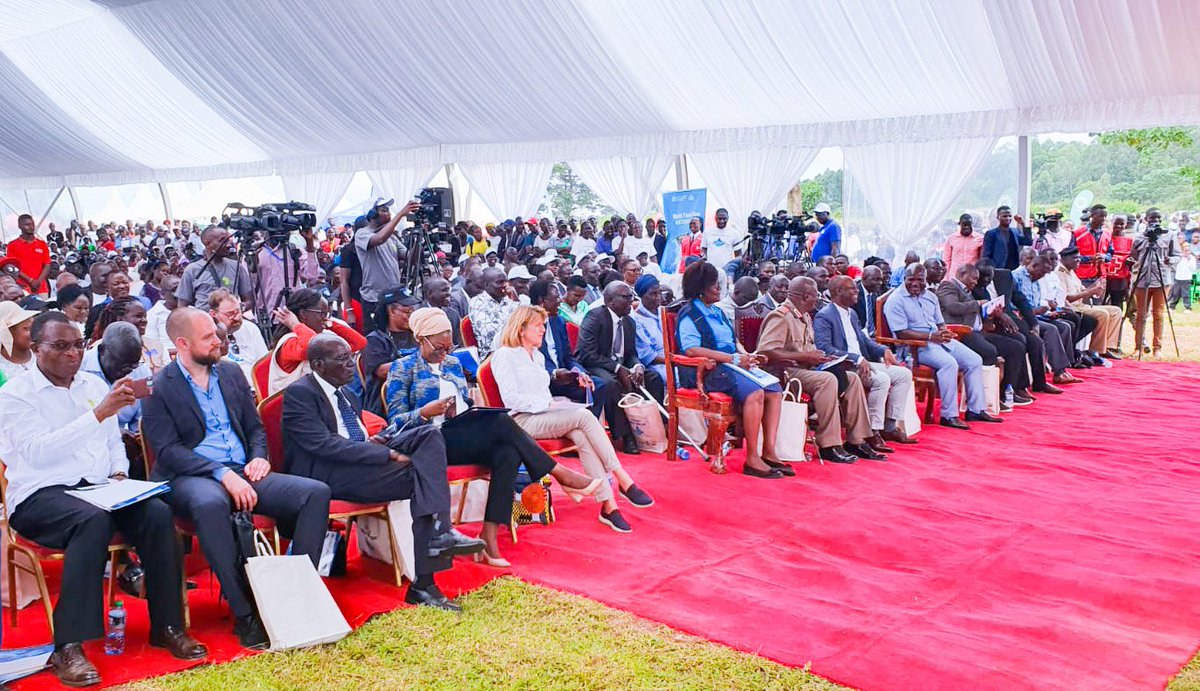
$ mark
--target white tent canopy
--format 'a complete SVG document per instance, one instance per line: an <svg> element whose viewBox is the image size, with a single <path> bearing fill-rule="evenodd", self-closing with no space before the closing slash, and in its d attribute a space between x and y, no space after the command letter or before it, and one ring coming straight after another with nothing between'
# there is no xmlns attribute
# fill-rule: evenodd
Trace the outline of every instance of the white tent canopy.
<svg viewBox="0 0 1200 691"><path fill-rule="evenodd" d="M399 179L420 179L443 163L499 164L976 138L1054 131L1083 131L1194 122L1200 112L1200 72L1194 69L1194 37L1200 34L1200 3L1189 0L648 0L339 0L0 0L0 189L30 189L199 180L274 174L288 176L416 169Z"/></svg>

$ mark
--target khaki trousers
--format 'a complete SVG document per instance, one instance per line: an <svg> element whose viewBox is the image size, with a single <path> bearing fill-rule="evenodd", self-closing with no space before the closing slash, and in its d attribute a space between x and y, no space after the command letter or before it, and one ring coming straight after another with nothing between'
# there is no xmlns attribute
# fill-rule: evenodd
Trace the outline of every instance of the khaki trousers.
<svg viewBox="0 0 1200 691"><path fill-rule="evenodd" d="M1123 314L1121 309L1112 305L1075 305L1074 308L1080 313L1091 317L1097 320L1098 324L1091 336L1089 346L1091 350L1103 355L1107 349L1115 349L1119 347L1117 336Z"/></svg>
<svg viewBox="0 0 1200 691"><path fill-rule="evenodd" d="M842 427L844 421L846 429L846 441L858 444L865 442L872 434L866 400L861 381L855 372L847 372L848 386L842 397L840 408L837 393L837 379L832 373L795 368L787 370L787 376L799 379L804 392L810 395L818 420L816 439L818 447L825 448L842 445Z"/></svg>
<svg viewBox="0 0 1200 691"><path fill-rule="evenodd" d="M1152 288L1136 288L1134 292L1135 303L1137 308L1134 325L1135 329L1135 347L1140 348L1145 344L1144 340L1145 324L1148 316L1152 316L1153 339L1152 350L1156 353L1162 349L1163 323L1165 318L1166 300L1163 289L1159 287Z"/></svg>
<svg viewBox="0 0 1200 691"><path fill-rule="evenodd" d="M602 502L613 498L613 491L607 480L610 473L622 467L611 442L596 417L586 408L549 410L542 413L518 413L513 415L514 421L534 439L552 439L565 437L578 447L578 453L583 470L588 476L606 481L594 495L597 501Z"/></svg>

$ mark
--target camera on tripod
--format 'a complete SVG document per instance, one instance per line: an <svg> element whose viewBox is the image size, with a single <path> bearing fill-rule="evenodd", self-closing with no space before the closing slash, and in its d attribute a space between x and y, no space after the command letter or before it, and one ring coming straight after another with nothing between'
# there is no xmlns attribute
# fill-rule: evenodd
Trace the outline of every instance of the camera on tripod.
<svg viewBox="0 0 1200 691"><path fill-rule="evenodd" d="M1049 230L1053 230L1057 231L1063 214L1052 209L1049 214L1043 213L1036 214L1034 221L1038 235L1045 235Z"/></svg>
<svg viewBox="0 0 1200 691"><path fill-rule="evenodd" d="M234 202L228 203L222 213L223 224L237 236L242 245L248 247L255 243L255 235L260 232L265 241L273 245L287 242L292 232L316 227L317 221L314 205L292 201L283 203L264 204L256 207Z"/></svg>
<svg viewBox="0 0 1200 691"><path fill-rule="evenodd" d="M1144 233L1144 234L1148 241L1152 243L1156 242L1162 235L1166 233L1168 229L1163 226L1161 222L1157 222L1148 225Z"/></svg>
<svg viewBox="0 0 1200 691"><path fill-rule="evenodd" d="M443 197L444 190L440 188L423 188L413 199L419 203L418 208L408 215L407 219L419 226L427 225L432 228L436 228L442 231L447 230L452 213L452 208L448 209Z"/></svg>
<svg viewBox="0 0 1200 691"><path fill-rule="evenodd" d="M764 216L755 209L748 218L747 223L748 231L752 236L763 237L769 235L778 236L791 235L801 237L811 230L809 223L813 218L812 214L803 213L796 215L789 215L783 210L778 211L774 216Z"/></svg>

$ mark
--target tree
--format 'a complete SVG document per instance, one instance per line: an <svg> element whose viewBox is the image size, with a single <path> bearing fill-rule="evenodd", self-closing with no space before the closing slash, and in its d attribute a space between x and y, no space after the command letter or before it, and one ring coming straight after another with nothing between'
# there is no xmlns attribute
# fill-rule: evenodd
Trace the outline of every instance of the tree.
<svg viewBox="0 0 1200 691"><path fill-rule="evenodd" d="M539 209L539 215L547 215L551 213L558 218L567 218L577 215L611 215L616 212L603 202L601 198L575 174L567 163L561 162L554 164L551 176L546 192L546 199Z"/></svg>

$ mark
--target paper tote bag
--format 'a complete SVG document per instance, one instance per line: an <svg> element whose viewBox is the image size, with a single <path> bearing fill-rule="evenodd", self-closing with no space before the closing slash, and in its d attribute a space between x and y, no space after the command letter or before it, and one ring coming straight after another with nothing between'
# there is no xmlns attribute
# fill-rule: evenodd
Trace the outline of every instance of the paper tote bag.
<svg viewBox="0 0 1200 691"><path fill-rule="evenodd" d="M640 450L651 453L663 453L667 447L666 432L661 413L655 401L647 400L641 395L632 392L624 395L618 402L619 407L623 410L636 438Z"/></svg>
<svg viewBox="0 0 1200 691"><path fill-rule="evenodd" d="M800 380L790 377L786 382L781 404L778 430L776 436L776 451L779 461L804 462L808 428L808 406L800 400L802 392ZM760 436L759 449L761 453L762 440Z"/></svg>
<svg viewBox="0 0 1200 691"><path fill-rule="evenodd" d="M258 611L271 643L270 649L275 651L312 646L337 641L347 636L351 629L308 557L300 555L274 556L267 545L265 551L260 544L259 553L264 555L248 559L245 567L247 577L257 605Z"/></svg>

